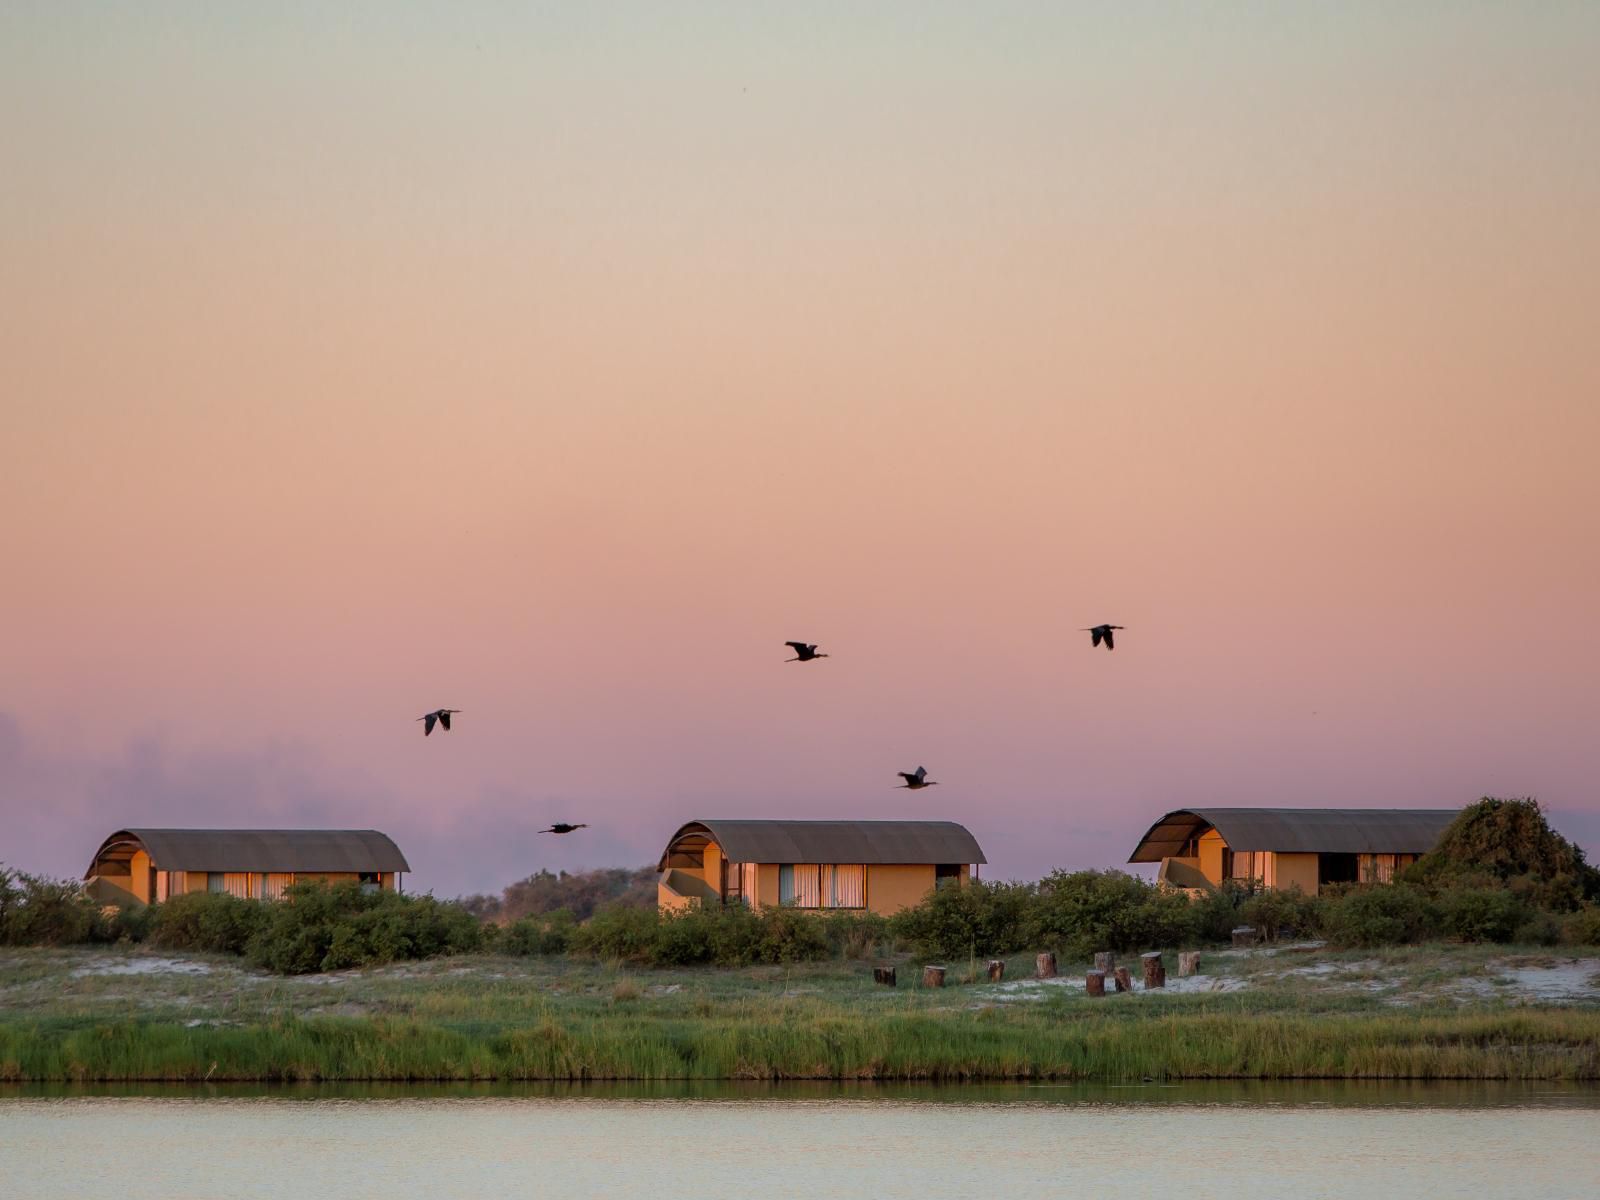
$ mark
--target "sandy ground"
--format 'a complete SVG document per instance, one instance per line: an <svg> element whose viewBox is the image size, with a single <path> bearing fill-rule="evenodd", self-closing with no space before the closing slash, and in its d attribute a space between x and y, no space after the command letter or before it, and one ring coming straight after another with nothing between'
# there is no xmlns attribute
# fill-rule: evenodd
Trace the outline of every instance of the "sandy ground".
<svg viewBox="0 0 1600 1200"><path fill-rule="evenodd" d="M1403 1006L1444 998L1505 1000L1514 1003L1545 1004L1600 1003L1600 959L1552 955L1511 957L1489 961L1479 973L1407 988L1407 965L1373 959L1312 961L1281 968L1275 960L1286 951L1295 950L1299 957L1314 957L1323 943L1302 943L1297 945L1220 951L1209 956L1228 960L1229 973L1183 977L1168 974L1165 990L1168 994L1207 992L1231 993L1279 984L1303 983L1321 991L1387 993L1385 1003ZM1034 1002L1054 993L1086 995L1086 985L1082 973L1049 979L1023 979L982 987L983 1003ZM1145 991L1142 980L1133 979L1133 994Z"/></svg>

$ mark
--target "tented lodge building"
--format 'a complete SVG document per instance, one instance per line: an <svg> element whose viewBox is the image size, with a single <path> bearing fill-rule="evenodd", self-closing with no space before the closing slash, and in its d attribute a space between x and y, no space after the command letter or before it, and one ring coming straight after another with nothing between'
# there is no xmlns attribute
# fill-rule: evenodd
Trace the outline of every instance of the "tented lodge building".
<svg viewBox="0 0 1600 1200"><path fill-rule="evenodd" d="M710 905L744 904L754 908L779 905L818 910L841 909L888 914L918 903L935 888L964 885L986 859L972 834L958 823L943 821L833 821L724 819L692 821L682 826L669 841L659 861L658 901L663 910L679 909L697 902Z"/></svg>
<svg viewBox="0 0 1600 1200"><path fill-rule="evenodd" d="M1325 884L1351 882L1390 882L1395 873L1432 849L1459 809L1345 809L1209 808L1176 810L1160 818L1140 840L1128 862L1161 864L1158 879L1177 888L1214 888L1227 880L1254 881L1273 888L1296 886L1313 895Z"/></svg>
<svg viewBox="0 0 1600 1200"><path fill-rule="evenodd" d="M400 889L401 874L411 869L394 841L377 830L257 830L123 829L112 834L101 844L84 876L89 893L105 903L154 903L188 892L214 892L255 899L278 899L291 884L305 880L348 881L383 889Z"/></svg>

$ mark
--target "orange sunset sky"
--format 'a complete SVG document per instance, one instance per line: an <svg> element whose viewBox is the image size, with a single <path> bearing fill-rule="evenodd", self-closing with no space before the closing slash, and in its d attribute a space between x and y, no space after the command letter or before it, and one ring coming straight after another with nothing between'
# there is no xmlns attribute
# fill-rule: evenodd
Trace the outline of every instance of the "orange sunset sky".
<svg viewBox="0 0 1600 1200"><path fill-rule="evenodd" d="M1562 830L1600 851L1600 6L1592 4L1104 5L74 5L18 2L0 10L0 862L75 876L104 834L125 825L382 827L406 850L417 888L485 892L538 869L651 862L678 823L701 816L948 817L970 825L1000 878L1120 863L1155 816L1182 805L1448 806L1489 794L1540 796ZM414 717L439 705L464 709L453 732L424 739ZM1104 620L1128 627L1109 655L1076 630ZM828 661L784 665L788 638L821 642ZM915 795L892 786L920 763L942 786ZM532 836L553 819L592 825L569 839Z"/></svg>

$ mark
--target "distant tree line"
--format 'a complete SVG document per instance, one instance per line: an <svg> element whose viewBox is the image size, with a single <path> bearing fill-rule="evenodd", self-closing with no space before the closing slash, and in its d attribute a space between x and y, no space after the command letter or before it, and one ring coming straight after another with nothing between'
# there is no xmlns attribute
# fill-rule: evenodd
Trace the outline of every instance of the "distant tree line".
<svg viewBox="0 0 1600 1200"><path fill-rule="evenodd" d="M503 924L523 918L541 916L565 909L577 921L588 920L601 906L612 905L630 908L654 908L657 902L657 870L649 865L636 868L606 868L575 872L542 870L503 889L501 896L475 895L462 898L461 905L481 919Z"/></svg>

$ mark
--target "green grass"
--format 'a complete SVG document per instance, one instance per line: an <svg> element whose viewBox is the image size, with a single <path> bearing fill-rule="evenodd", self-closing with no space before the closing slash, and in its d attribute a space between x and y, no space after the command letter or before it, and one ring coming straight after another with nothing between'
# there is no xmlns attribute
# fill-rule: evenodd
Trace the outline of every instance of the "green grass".
<svg viewBox="0 0 1600 1200"><path fill-rule="evenodd" d="M1517 1005L1499 987L1484 995L1450 990L1459 979L1492 981L1504 948L1426 947L1408 951L1209 956L1206 974L1248 982L1244 991L1122 996L1093 1001L1060 988L1029 1002L985 984L921 990L908 962L897 990L873 987L867 964L844 962L777 968L636 971L588 962L470 957L292 980L243 970L235 960L191 958L210 967L204 976L101 974L140 955L130 950L29 950L0 954L0 1081L351 1081L833 1079L907 1080L1370 1079L1600 1079L1600 1003ZM1009 961L1007 976L1026 979L1032 956ZM1296 972L1306 966L1333 967L1319 975ZM1063 964L1063 974L1080 974L1084 964ZM951 962L952 979L970 964Z"/></svg>

